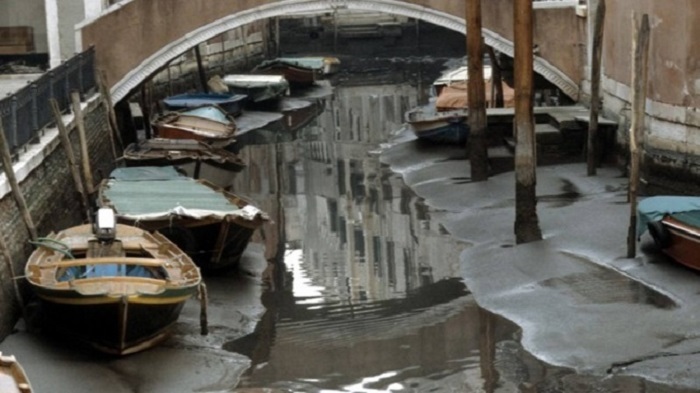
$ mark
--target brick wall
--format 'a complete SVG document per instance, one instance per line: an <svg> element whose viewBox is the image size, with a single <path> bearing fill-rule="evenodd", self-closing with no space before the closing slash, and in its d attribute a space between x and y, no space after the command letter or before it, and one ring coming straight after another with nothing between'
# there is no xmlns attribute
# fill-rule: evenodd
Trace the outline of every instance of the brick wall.
<svg viewBox="0 0 700 393"><path fill-rule="evenodd" d="M22 191L39 236L44 236L53 231L80 224L85 220L81 205L81 199L75 188L63 145L58 142L56 132L49 130L42 138L43 147L37 152L30 148L25 155L40 154L44 159L23 179L18 179ZM96 184L115 167L109 135L107 112L98 99L94 99L87 104L84 117L89 147L90 160L94 179ZM0 199L0 232L8 246L16 276L23 276L24 264L33 248L29 242L29 235L19 210L10 192ZM10 271L3 257L0 270L0 340L4 339L11 331L21 314L16 301ZM69 125L73 151L80 160L80 149L78 136L73 120ZM25 280L19 280L21 291L26 303L32 301L32 293ZM20 155L20 161L28 158Z"/></svg>

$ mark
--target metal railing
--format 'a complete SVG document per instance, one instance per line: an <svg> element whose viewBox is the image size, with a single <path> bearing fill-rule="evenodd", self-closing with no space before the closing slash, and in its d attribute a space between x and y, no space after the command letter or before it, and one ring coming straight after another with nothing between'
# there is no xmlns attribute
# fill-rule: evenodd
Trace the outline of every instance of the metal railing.
<svg viewBox="0 0 700 393"><path fill-rule="evenodd" d="M70 96L71 92L76 91L83 97L96 88L95 67L94 61L95 55L94 47L91 48L73 57L57 67L48 71L38 78L11 95L0 99L0 117L7 141L13 157L17 157L19 153L28 143L37 142L44 128L55 122L49 100L53 98L57 101L62 114L69 108L71 103Z"/></svg>

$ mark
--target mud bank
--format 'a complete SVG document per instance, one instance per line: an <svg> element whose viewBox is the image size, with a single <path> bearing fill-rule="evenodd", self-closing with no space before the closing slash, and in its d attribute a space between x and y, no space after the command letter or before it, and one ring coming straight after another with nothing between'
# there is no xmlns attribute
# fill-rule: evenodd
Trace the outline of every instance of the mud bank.
<svg viewBox="0 0 700 393"><path fill-rule="evenodd" d="M618 376L634 376L663 386L694 390L700 388L700 373L695 365L700 362L700 334L698 291L700 284L697 273L677 265L654 250L650 236L646 233L640 240L636 259L626 258L626 239L630 210L627 200L627 179L615 168L600 168L596 177L587 177L585 163L543 167L537 169L538 214L544 240L516 246L513 228L515 213L515 181L513 172L498 174L481 183L471 183L469 163L462 148L428 147L419 145L412 136L404 132L382 150L380 159L402 178L435 212L431 219L439 221L455 237L469 244L460 256L462 276L480 306L514 322L523 329L522 346L547 364L574 369L579 374L605 377Z"/></svg>

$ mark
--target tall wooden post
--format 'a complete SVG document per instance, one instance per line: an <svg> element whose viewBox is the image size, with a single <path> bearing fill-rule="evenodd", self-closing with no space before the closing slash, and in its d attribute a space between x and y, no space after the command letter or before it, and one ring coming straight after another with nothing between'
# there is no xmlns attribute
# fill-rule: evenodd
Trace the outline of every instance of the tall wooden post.
<svg viewBox="0 0 700 393"><path fill-rule="evenodd" d="M536 145L534 128L533 89L533 7L532 0L514 0L514 33L515 39L514 56L515 114L514 123L516 138L515 167L516 185L516 205L515 232L517 244L525 243L542 239L536 208Z"/></svg>
<svg viewBox="0 0 700 393"><path fill-rule="evenodd" d="M85 189L88 195L94 194L94 182L91 169L88 147L83 113L81 108L81 104L79 92L75 91L71 93L72 104L76 125L78 131L81 151L81 167L85 184Z"/></svg>
<svg viewBox="0 0 700 393"><path fill-rule="evenodd" d="M485 181L488 177L488 159L486 133L487 125L485 103L485 88L483 70L483 62L481 10L481 0L466 0L466 13L465 18L467 30L468 84L468 105L469 111L468 120L470 131L468 144L469 148L472 181Z"/></svg>
<svg viewBox="0 0 700 393"><path fill-rule="evenodd" d="M587 147L588 151L587 158L587 172L588 176L596 175L596 168L599 164L598 149L598 118L601 99L600 96L601 62L605 13L606 11L605 0L599 0L595 15L594 26L594 33L592 53L591 74L591 104Z"/></svg>
<svg viewBox="0 0 700 393"><path fill-rule="evenodd" d="M110 90L107 85L107 81L105 73L103 70L97 70L96 75L98 85L103 105L107 111L110 131L110 136L109 134L112 150L114 160L115 159L120 156L124 146L122 140L115 113Z"/></svg>
<svg viewBox="0 0 700 393"><path fill-rule="evenodd" d="M488 53L492 66L492 86L495 91L495 93L492 97L493 106L499 108L504 107L504 101L503 80L500 65L494 50L492 46L487 47Z"/></svg>
<svg viewBox="0 0 700 393"><path fill-rule="evenodd" d="M204 71L200 50L199 45L195 45L194 48L197 64L198 73L200 81L200 84L202 88L203 92L208 93L209 91L206 76L205 69Z"/></svg>
<svg viewBox="0 0 700 393"><path fill-rule="evenodd" d="M75 187L78 193L81 197L81 201L87 220L91 221L90 206L89 200L85 191L78 167L72 147L68 130L63 122L58 103L55 99L50 99L50 104L56 121L56 125L67 157L70 171L73 178Z"/></svg>
<svg viewBox="0 0 700 393"><path fill-rule="evenodd" d="M636 256L637 196L641 158L639 144L643 137L648 69L648 53L650 37L649 15L643 14L640 28L637 24L636 19L633 15L633 26L635 33L633 37L633 54L632 93L632 112L631 125L629 133L630 159L629 189L630 211L630 221L627 242L628 247L627 252L628 259Z"/></svg>
<svg viewBox="0 0 700 393"><path fill-rule="evenodd" d="M31 238L31 240L36 241L38 237L36 228L34 224L28 208L16 178L12 164L10 147L7 141L2 123L0 118L0 158L2 161L3 168L9 183L16 203L20 211Z"/></svg>

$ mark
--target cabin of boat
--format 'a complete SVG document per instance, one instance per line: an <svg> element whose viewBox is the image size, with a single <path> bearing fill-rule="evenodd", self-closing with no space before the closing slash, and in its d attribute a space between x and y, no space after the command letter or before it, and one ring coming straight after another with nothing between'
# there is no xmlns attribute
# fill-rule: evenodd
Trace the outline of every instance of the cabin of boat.
<svg viewBox="0 0 700 393"><path fill-rule="evenodd" d="M116 223L113 210L106 208L98 210L96 224L85 224L65 229L34 242L37 247L30 256L25 267L25 274L30 286L42 302L42 328L48 332L70 337L86 342L102 352L118 355L130 354L152 347L167 338L170 328L176 321L185 302L198 292L201 281L200 271L189 256L163 235Z"/></svg>

